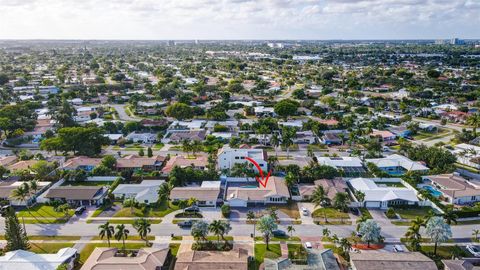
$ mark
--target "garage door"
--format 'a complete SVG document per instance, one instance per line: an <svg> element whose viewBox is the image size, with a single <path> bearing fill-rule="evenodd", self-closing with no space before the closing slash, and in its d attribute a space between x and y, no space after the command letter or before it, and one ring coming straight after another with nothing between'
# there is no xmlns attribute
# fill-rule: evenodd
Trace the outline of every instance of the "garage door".
<svg viewBox="0 0 480 270"><path fill-rule="evenodd" d="M369 208L379 208L380 206L380 202L366 202L366 207Z"/></svg>
<svg viewBox="0 0 480 270"><path fill-rule="evenodd" d="M242 200L230 200L229 203L230 206L233 207L245 207L247 206L247 202Z"/></svg>

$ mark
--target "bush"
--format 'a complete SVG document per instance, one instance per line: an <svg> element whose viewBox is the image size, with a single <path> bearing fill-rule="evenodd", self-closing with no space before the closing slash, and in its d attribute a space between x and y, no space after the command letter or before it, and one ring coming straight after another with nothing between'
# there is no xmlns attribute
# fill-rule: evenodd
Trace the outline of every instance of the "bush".
<svg viewBox="0 0 480 270"><path fill-rule="evenodd" d="M398 217L397 216L393 208L388 208L386 212L386 216L390 219L394 219Z"/></svg>
<svg viewBox="0 0 480 270"><path fill-rule="evenodd" d="M224 218L228 218L230 217L231 209L229 205L225 204L223 205L222 205L221 209L222 215Z"/></svg>

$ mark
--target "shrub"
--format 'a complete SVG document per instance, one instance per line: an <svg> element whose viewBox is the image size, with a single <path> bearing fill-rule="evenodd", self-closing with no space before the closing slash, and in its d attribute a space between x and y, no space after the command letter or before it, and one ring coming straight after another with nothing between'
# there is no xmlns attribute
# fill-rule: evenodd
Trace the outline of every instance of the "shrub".
<svg viewBox="0 0 480 270"><path fill-rule="evenodd" d="M394 219L398 217L397 216L393 208L388 208L386 212L386 216L390 219Z"/></svg>
<svg viewBox="0 0 480 270"><path fill-rule="evenodd" d="M223 204L221 208L222 216L226 218L229 218L231 210L230 206L226 204Z"/></svg>

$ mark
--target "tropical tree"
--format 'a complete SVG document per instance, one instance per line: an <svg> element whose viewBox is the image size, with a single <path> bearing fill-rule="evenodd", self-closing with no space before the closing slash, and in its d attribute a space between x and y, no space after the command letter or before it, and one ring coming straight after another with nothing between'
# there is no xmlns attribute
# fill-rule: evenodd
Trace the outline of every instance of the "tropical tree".
<svg viewBox="0 0 480 270"><path fill-rule="evenodd" d="M292 172L288 172L286 176L285 177L285 183L290 190L297 182L298 180L298 177L294 174Z"/></svg>
<svg viewBox="0 0 480 270"><path fill-rule="evenodd" d="M449 225L451 225L453 221L453 223L457 224L457 221L458 215L455 213L452 205L449 205L444 211L443 215L442 215L445 220L445 222Z"/></svg>
<svg viewBox="0 0 480 270"><path fill-rule="evenodd" d="M28 212L30 212L29 204L28 201L31 196L30 185L29 187L28 183L23 183L16 188L17 189L12 190L10 197L15 200L17 200L21 202L24 202L26 205Z"/></svg>
<svg viewBox="0 0 480 270"><path fill-rule="evenodd" d="M293 225L289 225L288 227L287 225L287 230L290 234L290 236L293 236L293 232L295 231L295 227L294 229Z"/></svg>
<svg viewBox="0 0 480 270"><path fill-rule="evenodd" d="M405 236L410 244L410 246L414 251L418 251L420 248L421 238L420 229L424 224L424 220L420 217L418 217L414 220L413 220L410 226L405 234Z"/></svg>
<svg viewBox="0 0 480 270"><path fill-rule="evenodd" d="M479 229L475 229L472 231L472 235L475 236L475 240L478 241L479 240L478 235L480 234L480 230Z"/></svg>
<svg viewBox="0 0 480 270"><path fill-rule="evenodd" d="M224 240L226 244L227 242L225 238L225 235L228 235L232 228L229 222L227 221L221 220L221 228L220 235L223 240Z"/></svg>
<svg viewBox="0 0 480 270"><path fill-rule="evenodd" d="M122 241L123 249L124 253L126 252L126 248L125 243L126 238L128 237L129 231L130 230L126 229L124 224L120 224L116 226L116 231L114 236L117 241Z"/></svg>
<svg viewBox="0 0 480 270"><path fill-rule="evenodd" d="M331 233L331 232L328 228L324 228L322 231L322 233L323 237L328 238L330 237Z"/></svg>
<svg viewBox="0 0 480 270"><path fill-rule="evenodd" d="M272 232L278 228L278 226L273 218L269 215L265 215L258 220L258 228L260 232L262 232L266 245L266 249L269 250L269 243Z"/></svg>
<svg viewBox="0 0 480 270"><path fill-rule="evenodd" d="M362 206L365 199L365 193L364 193L361 191L355 191L355 196L358 201L362 203Z"/></svg>
<svg viewBox="0 0 480 270"><path fill-rule="evenodd" d="M37 192L40 188L37 180L32 180L28 182L29 188L32 195L36 194Z"/></svg>
<svg viewBox="0 0 480 270"><path fill-rule="evenodd" d="M275 154L276 158L278 155L277 151L277 147L279 146L281 142L279 137L277 133L273 133L270 140L270 144L271 144L273 148L274 146Z"/></svg>
<svg viewBox="0 0 480 270"><path fill-rule="evenodd" d="M158 190L159 200L161 202L168 202L170 197L170 194L173 188L173 186L169 181L168 183L164 183L161 185L160 186Z"/></svg>
<svg viewBox="0 0 480 270"><path fill-rule="evenodd" d="M220 236L222 233L223 229L223 225L221 221L222 220L214 220L209 224L208 229L208 230L216 236L217 236L217 239L219 243L220 241Z"/></svg>
<svg viewBox="0 0 480 270"><path fill-rule="evenodd" d="M99 235L102 240L105 236L106 237L108 245L109 248L110 246L110 240L114 235L115 231L113 226L109 224L109 222L104 223L106 224L101 225L98 227L100 230Z"/></svg>
<svg viewBox="0 0 480 270"><path fill-rule="evenodd" d="M336 193L334 198L333 201L333 206L337 209L342 210L340 211L346 212L348 209L349 204L350 200L347 193L343 192L340 192Z"/></svg>
<svg viewBox="0 0 480 270"><path fill-rule="evenodd" d="M198 221L193 224L191 231L191 235L196 239L201 239L205 241L206 241L206 237L208 234L209 228L209 224L204 221Z"/></svg>
<svg viewBox="0 0 480 270"><path fill-rule="evenodd" d="M135 220L133 226L137 231L140 237L145 241L147 246L149 245L148 235L151 231L151 224L148 220L144 218L140 218Z"/></svg>
<svg viewBox="0 0 480 270"><path fill-rule="evenodd" d="M24 250L28 250L29 246L28 238L24 229L20 224L13 208L9 207L4 210L5 221L4 219L5 227L5 239L7 242L5 248L7 251Z"/></svg>
<svg viewBox="0 0 480 270"><path fill-rule="evenodd" d="M340 243L340 247L341 247L344 253L346 253L351 249L352 245L348 239L346 238L341 238L339 242Z"/></svg>
<svg viewBox="0 0 480 270"><path fill-rule="evenodd" d="M471 115L467 118L467 124L471 125L473 128L473 134L476 138L477 131L476 133L478 127L479 129L480 125L480 114L476 113Z"/></svg>
<svg viewBox="0 0 480 270"><path fill-rule="evenodd" d="M373 242L379 242L381 238L381 229L379 225L372 219L370 219L360 224L359 231L359 233L363 236L361 237L363 241L367 242L367 246L370 247L370 243Z"/></svg>
<svg viewBox="0 0 480 270"><path fill-rule="evenodd" d="M451 226L446 223L442 217L435 216L435 217L430 218L426 225L426 229L425 232L431 239L435 244L434 249L434 255L437 255L436 254L438 243L444 242L448 240L448 239L452 237Z"/></svg>
<svg viewBox="0 0 480 270"><path fill-rule="evenodd" d="M287 150L287 160L289 157L289 153L290 147L294 144L293 139L296 135L296 131L295 128L284 126L282 129L282 146L286 148Z"/></svg>
<svg viewBox="0 0 480 270"><path fill-rule="evenodd" d="M327 196L327 194L323 186L317 186L312 194L312 195L311 199L315 206L315 207L322 206L326 206L330 204L330 200Z"/></svg>

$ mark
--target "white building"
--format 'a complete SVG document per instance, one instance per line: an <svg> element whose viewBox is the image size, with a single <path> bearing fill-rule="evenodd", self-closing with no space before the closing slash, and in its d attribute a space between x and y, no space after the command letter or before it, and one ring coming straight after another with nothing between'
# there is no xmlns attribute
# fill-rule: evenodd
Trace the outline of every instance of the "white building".
<svg viewBox="0 0 480 270"><path fill-rule="evenodd" d="M0 269L5 270L56 270L60 265L64 264L68 265L67 269L73 269L75 259L77 250L72 248L61 248L57 253L51 254L37 254L29 251L21 250L11 251L0 257Z"/></svg>
<svg viewBox="0 0 480 270"><path fill-rule="evenodd" d="M455 149L451 151L457 158L457 162L477 169L480 169L480 147L473 145L463 143L455 146Z"/></svg>
<svg viewBox="0 0 480 270"><path fill-rule="evenodd" d="M153 133L139 133L133 132L126 136L126 140L129 141L131 141L135 143L155 143L157 140L157 135Z"/></svg>
<svg viewBox="0 0 480 270"><path fill-rule="evenodd" d="M402 175L406 172L411 171L426 172L430 169L422 164L422 163L410 160L410 159L404 156L396 154L392 154L384 158L370 159L366 159L366 162L375 164L379 169L391 175Z"/></svg>
<svg viewBox="0 0 480 270"><path fill-rule="evenodd" d="M158 193L159 187L166 181L162 180L145 180L138 184L120 184L112 193L117 198L125 198L123 199L135 198L136 202L148 204L154 203L158 201Z"/></svg>
<svg viewBox="0 0 480 270"><path fill-rule="evenodd" d="M224 146L220 151L218 155L218 166L220 170L228 169L232 169L236 163L243 163L250 162L245 158L248 157L256 161L264 172L268 170L268 165L267 160L268 160L266 151L262 149L235 149L228 146Z"/></svg>
<svg viewBox="0 0 480 270"><path fill-rule="evenodd" d="M419 202L416 191L413 189L405 187L399 187L394 185L397 183L401 183L401 179L397 178L368 179L366 178L355 178L347 181L349 187L355 192L359 191L365 194L364 202L364 206L368 208L378 208L385 209L391 206L400 205L414 205Z"/></svg>
<svg viewBox="0 0 480 270"><path fill-rule="evenodd" d="M338 170L342 170L345 174L345 176L353 177L357 177L363 175L366 171L363 166L362 160L357 157L332 157L316 156L319 164L333 167Z"/></svg>

